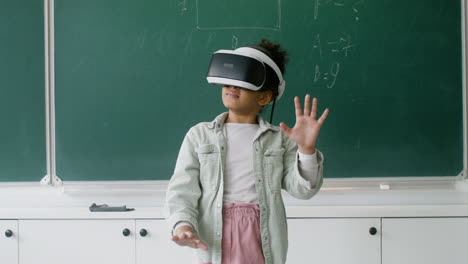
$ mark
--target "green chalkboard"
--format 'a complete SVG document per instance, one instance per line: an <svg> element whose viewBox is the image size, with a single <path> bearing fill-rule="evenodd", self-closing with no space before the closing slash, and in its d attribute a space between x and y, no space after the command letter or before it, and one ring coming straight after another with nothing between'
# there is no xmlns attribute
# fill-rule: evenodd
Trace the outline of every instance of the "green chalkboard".
<svg viewBox="0 0 468 264"><path fill-rule="evenodd" d="M55 2L57 176L66 181L111 180L166 180L170 178L182 139L189 128L199 122L211 120L223 110L219 88L206 84L205 75L211 54L218 49L229 49L256 43L263 37L282 44L290 52L290 60L285 77L287 81L286 94L277 106L274 124L284 121L291 126L294 122L293 96L310 93L319 98L320 111L329 106L331 112L319 140L319 147L326 157L325 178L455 176L463 170L463 126L461 1L417 0L413 1L397 0L366 1L362 0L311 0L287 1L269 0L247 1L209 0L187 1L64 0Z"/></svg>
<svg viewBox="0 0 468 264"><path fill-rule="evenodd" d="M46 174L45 114L44 61L44 18L43 1L30 0L18 1L0 0L0 181L20 182L27 181L40 181Z"/></svg>

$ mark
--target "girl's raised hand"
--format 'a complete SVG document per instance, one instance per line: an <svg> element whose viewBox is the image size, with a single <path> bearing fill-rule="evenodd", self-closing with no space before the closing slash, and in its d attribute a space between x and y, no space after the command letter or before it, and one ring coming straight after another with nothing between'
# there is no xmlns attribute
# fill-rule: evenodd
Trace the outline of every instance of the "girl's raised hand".
<svg viewBox="0 0 468 264"><path fill-rule="evenodd" d="M315 153L316 141L319 135L320 129L328 115L329 109L327 108L323 113L318 120L316 120L317 112L317 106L318 102L317 98L313 98L312 105L312 110L310 104L310 96L308 93L305 98L304 107L304 111L302 111L301 105L298 96L294 97L296 117L296 122L293 128L288 127L285 123L281 122L280 126L282 130L291 140L295 141L298 145L299 151L304 154L311 154Z"/></svg>
<svg viewBox="0 0 468 264"><path fill-rule="evenodd" d="M197 249L198 248L207 251L208 247L199 239L199 237L190 230L183 230L188 227L183 226L181 227L180 227L176 230L176 234L172 237L172 241L181 246L186 246Z"/></svg>

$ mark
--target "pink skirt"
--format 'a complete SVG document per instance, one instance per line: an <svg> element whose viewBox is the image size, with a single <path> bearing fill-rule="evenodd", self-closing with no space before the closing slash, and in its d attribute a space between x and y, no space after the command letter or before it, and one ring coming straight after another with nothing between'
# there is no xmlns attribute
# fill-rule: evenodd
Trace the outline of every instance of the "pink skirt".
<svg viewBox="0 0 468 264"><path fill-rule="evenodd" d="M223 226L222 249L222 264L264 264L265 262L263 254L260 231L260 211L258 205L254 204L240 203L223 203ZM211 264L211 262L199 262L199 264Z"/></svg>

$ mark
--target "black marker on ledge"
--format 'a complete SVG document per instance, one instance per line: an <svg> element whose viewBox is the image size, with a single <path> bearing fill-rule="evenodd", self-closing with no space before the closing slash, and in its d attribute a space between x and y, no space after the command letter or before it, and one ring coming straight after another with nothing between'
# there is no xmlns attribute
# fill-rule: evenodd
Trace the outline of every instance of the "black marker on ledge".
<svg viewBox="0 0 468 264"><path fill-rule="evenodd" d="M89 208L90 211L93 212L123 212L136 210L133 208L127 208L126 205L122 206L111 207L106 204L98 205L95 204L97 203L93 203Z"/></svg>

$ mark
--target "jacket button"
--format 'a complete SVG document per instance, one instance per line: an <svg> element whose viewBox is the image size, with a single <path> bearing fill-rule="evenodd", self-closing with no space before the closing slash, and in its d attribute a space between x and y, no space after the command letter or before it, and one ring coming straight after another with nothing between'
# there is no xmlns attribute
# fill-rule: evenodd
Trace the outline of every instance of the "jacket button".
<svg viewBox="0 0 468 264"><path fill-rule="evenodd" d="M220 208L221 206L220 202L219 204L218 202L217 207Z"/></svg>

